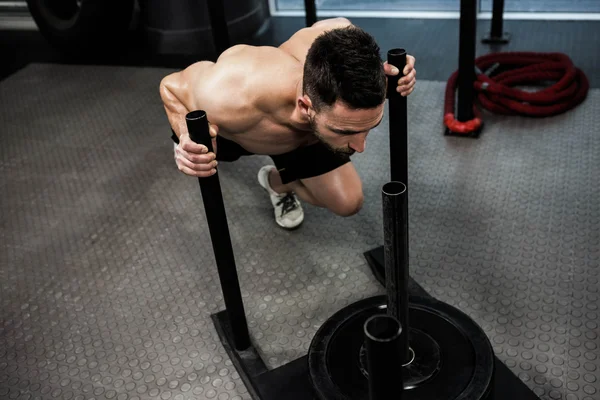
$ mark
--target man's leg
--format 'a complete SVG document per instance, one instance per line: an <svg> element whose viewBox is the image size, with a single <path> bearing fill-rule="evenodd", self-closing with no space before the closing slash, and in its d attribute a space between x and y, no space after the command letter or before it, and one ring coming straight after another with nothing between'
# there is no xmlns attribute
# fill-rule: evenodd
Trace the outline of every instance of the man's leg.
<svg viewBox="0 0 600 400"><path fill-rule="evenodd" d="M272 187L270 176L273 173L278 174L275 166L270 165L266 165L259 170L258 175L259 184L267 191L274 209L275 220L278 225L286 229L295 229L301 225L304 219L304 212L296 194L291 191L276 192Z"/></svg>
<svg viewBox="0 0 600 400"><path fill-rule="evenodd" d="M304 214L299 199L313 205L325 208L341 216L349 216L355 214L363 205L362 183L349 157L334 154L327 146L319 142L284 154L271 156L276 166L265 166L259 171L258 178L260 185L269 193L274 209L276 221L279 225L285 228L295 228L303 222Z"/></svg>
<svg viewBox="0 0 600 400"><path fill-rule="evenodd" d="M270 184L272 189L279 193L286 193L293 192L303 201L318 207L322 207L327 209L340 216L350 216L355 214L362 208L363 200L362 182L352 162L348 162L333 170L318 176L300 179L286 184L282 183L281 178L277 170L273 169L270 174Z"/></svg>

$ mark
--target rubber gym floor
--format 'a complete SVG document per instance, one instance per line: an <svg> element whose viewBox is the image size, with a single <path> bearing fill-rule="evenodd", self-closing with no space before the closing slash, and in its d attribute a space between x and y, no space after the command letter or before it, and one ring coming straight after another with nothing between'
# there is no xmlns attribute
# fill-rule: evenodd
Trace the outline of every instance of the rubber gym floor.
<svg viewBox="0 0 600 400"><path fill-rule="evenodd" d="M70 60L50 49L36 31L2 31L0 37L2 54L0 92L0 399L250 399L248 392L224 351L209 316L224 307L197 180L181 175L174 165L169 127L157 92L160 79L189 60L152 58L135 51L118 60ZM492 342L496 355L542 399L591 400L600 397L599 265L600 261L600 52L600 22L505 21L513 40L507 46L494 48L478 43L477 55L500 51L564 52L586 73L592 87L584 104L563 115L541 119L484 115L486 125L480 139L443 137L443 99L446 81L458 64L458 21L356 19L352 21L373 33L383 49L405 46L417 59L418 87L409 99L410 275L432 295L461 309L479 323ZM332 313L354 301L384 292L370 273L362 252L382 244L381 187L389 175L388 118L370 135L367 152L354 158L364 182L365 207L358 215L344 219L305 204L306 219L299 231L285 232L275 226L270 203L254 177L267 158L249 157L232 164L221 163L220 176L251 334L269 366L274 368L304 355L316 330ZM270 28L251 43L278 45L304 24L301 18L275 18ZM478 22L479 37L484 36L490 21Z"/></svg>

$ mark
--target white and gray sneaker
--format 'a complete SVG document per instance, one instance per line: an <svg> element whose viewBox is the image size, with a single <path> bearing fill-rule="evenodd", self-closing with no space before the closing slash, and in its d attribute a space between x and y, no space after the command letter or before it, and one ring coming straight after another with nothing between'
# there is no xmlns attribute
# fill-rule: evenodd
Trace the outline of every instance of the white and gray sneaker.
<svg viewBox="0 0 600 400"><path fill-rule="evenodd" d="M295 229L303 222L304 214L301 204L294 193L279 194L272 189L269 182L269 174L275 167L271 165L268 165L261 168L258 173L258 180L260 185L266 190L270 197L271 202L274 208L275 219L278 225L286 229Z"/></svg>

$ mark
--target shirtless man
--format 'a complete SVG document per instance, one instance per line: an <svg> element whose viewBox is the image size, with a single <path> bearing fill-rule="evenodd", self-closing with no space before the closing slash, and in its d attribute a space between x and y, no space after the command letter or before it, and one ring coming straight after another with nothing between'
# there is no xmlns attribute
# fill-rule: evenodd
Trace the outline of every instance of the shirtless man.
<svg viewBox="0 0 600 400"><path fill-rule="evenodd" d="M352 216L361 209L363 202L362 182L350 159L350 154L364 152L368 133L381 122L384 111L388 76L398 76L397 90L405 97L413 91L416 79L415 58L407 55L407 66L393 66L381 61L380 50L373 37L343 17L319 21L312 26L300 30L279 47L236 45L221 54L216 63L205 61L198 62L179 72L168 75L160 83L160 93L173 132L176 164L180 171L190 176L205 177L215 174L218 161L233 161L244 155L269 155L275 164L262 167L258 173L258 182L268 193L273 206L277 225L287 229L297 228L305 217L299 199L312 205L326 208L339 216ZM194 143L189 137L185 120L186 113L199 109L206 111L210 126L214 152L210 154L205 146Z"/></svg>

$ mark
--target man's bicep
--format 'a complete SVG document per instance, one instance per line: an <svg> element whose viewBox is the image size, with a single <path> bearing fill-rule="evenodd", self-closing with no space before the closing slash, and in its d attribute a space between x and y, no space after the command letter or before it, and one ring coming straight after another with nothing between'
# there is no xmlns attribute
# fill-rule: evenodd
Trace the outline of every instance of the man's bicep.
<svg viewBox="0 0 600 400"><path fill-rule="evenodd" d="M181 72L180 82L181 88L185 93L191 96L190 101L192 106L199 106L193 102L200 97L203 97L203 93L209 92L217 83L215 82L219 77L219 70L223 67L210 61L200 61L190 66Z"/></svg>
<svg viewBox="0 0 600 400"><path fill-rule="evenodd" d="M182 70L171 74L167 76L161 81L160 92L168 118L172 127L178 136L187 131L185 117L189 111L205 108L205 105L210 103L207 93L211 90L209 87L214 79L214 72L213 63L204 61L193 64Z"/></svg>
<svg viewBox="0 0 600 400"><path fill-rule="evenodd" d="M198 90L202 91L202 87L210 83L214 74L213 70L213 63L204 62L198 62L189 66L183 70L171 74L165 77L161 82L161 93L163 96L163 100L168 101L174 105L176 101L189 108L194 106L194 101L197 96Z"/></svg>

